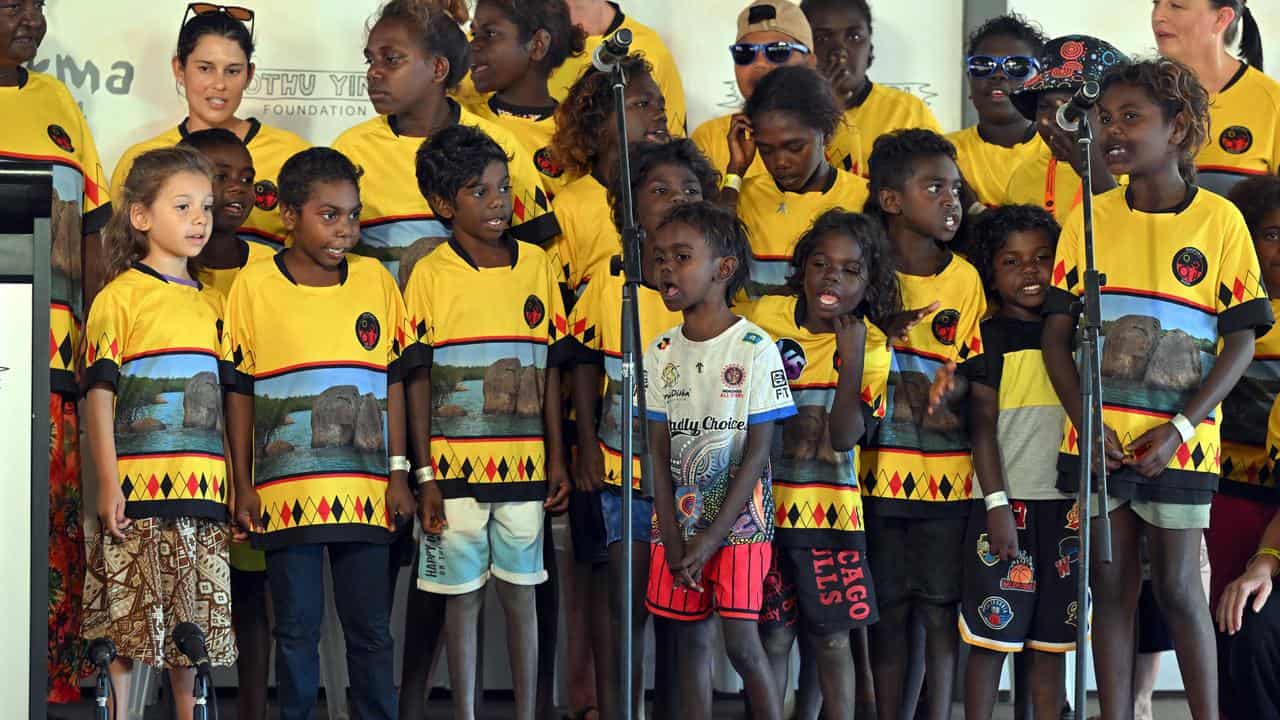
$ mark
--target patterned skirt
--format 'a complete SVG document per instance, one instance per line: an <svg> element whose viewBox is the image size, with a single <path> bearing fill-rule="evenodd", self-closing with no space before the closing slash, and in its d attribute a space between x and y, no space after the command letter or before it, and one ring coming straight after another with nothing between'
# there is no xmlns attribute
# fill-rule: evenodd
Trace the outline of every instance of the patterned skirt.
<svg viewBox="0 0 1280 720"><path fill-rule="evenodd" d="M51 703L80 702L81 696L78 680L82 675L85 645L81 638L82 615L81 598L85 572L84 536L81 522L82 512L78 416L75 402L53 392L49 401L50 423L49 470L49 599L47 700Z"/></svg>
<svg viewBox="0 0 1280 720"><path fill-rule="evenodd" d="M136 518L126 531L124 543L94 531L88 539L88 566L84 594L84 638L111 637L119 655L159 667L191 665L176 648L171 637L173 628L183 622L192 622L204 631L209 658L214 666L231 666L236 660L236 646L231 622L230 570L228 556L229 532L225 524L203 519L183 518Z"/></svg>

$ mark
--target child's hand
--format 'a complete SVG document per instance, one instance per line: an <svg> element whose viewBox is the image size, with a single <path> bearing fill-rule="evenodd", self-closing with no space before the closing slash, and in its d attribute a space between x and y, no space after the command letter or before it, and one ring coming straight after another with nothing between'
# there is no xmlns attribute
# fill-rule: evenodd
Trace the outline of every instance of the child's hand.
<svg viewBox="0 0 1280 720"><path fill-rule="evenodd" d="M1127 456L1126 450L1121 443L1116 432L1109 425L1104 425L1104 450L1106 466L1108 470L1113 471L1119 469L1123 464Z"/></svg>
<svg viewBox="0 0 1280 720"><path fill-rule="evenodd" d="M261 533L265 530L261 527L261 501L258 492L253 488L245 489L241 488L236 491L235 502L235 524L239 526L244 533Z"/></svg>
<svg viewBox="0 0 1280 720"><path fill-rule="evenodd" d="M562 462L556 461L548 464L547 470L548 496L544 504L544 510L553 515L561 515L568 509L568 499L571 487L568 474Z"/></svg>
<svg viewBox="0 0 1280 720"><path fill-rule="evenodd" d="M948 361L947 363L939 367L929 391L928 399L929 403L927 412L931 415L934 411L955 388L955 373L957 367L955 361Z"/></svg>
<svg viewBox="0 0 1280 720"><path fill-rule="evenodd" d="M692 584L687 586L696 591L702 591L701 580L703 568L717 548L718 544L710 542L705 534L695 535L685 542L685 551L680 568L686 579Z"/></svg>
<svg viewBox="0 0 1280 720"><path fill-rule="evenodd" d="M418 510L418 516L424 532L434 535L440 534L447 525L447 520L445 514L443 498L437 483L433 481L423 484Z"/></svg>
<svg viewBox="0 0 1280 720"><path fill-rule="evenodd" d="M1019 548L1015 520L1010 505L1005 505L987 511L987 520L989 553L1004 561L1014 560L1019 554Z"/></svg>
<svg viewBox="0 0 1280 720"><path fill-rule="evenodd" d="M861 319L850 314L834 318L834 326L838 356L844 358L859 357L865 353L866 325Z"/></svg>
<svg viewBox="0 0 1280 720"><path fill-rule="evenodd" d="M1217 606L1216 616L1218 629L1222 632L1233 635L1240 630L1246 605L1250 605L1255 613L1260 612L1270 595L1273 587L1271 571L1275 564L1268 562L1264 562L1265 558L1261 557L1250 563L1244 574L1229 584L1222 593ZM1248 603L1253 596L1253 603Z"/></svg>
<svg viewBox="0 0 1280 720"><path fill-rule="evenodd" d="M574 467L574 486L578 491L587 493L599 491L604 488L604 463L603 454L597 442L593 440L588 443L579 442L576 461Z"/></svg>
<svg viewBox="0 0 1280 720"><path fill-rule="evenodd" d="M882 329L886 335L887 343L890 344L894 341L906 342L909 338L910 331L926 317L941 307L940 301L936 301L922 308L903 310L892 315L886 320L885 325Z"/></svg>
<svg viewBox="0 0 1280 720"><path fill-rule="evenodd" d="M1182 442L1180 432L1170 423L1163 423L1142 434L1124 449L1132 456L1123 461L1144 477L1153 478L1162 473Z"/></svg>
<svg viewBox="0 0 1280 720"><path fill-rule="evenodd" d="M385 496L385 501L392 520L396 527L400 526L402 522L410 522L416 513L417 505L412 493L408 487L407 472L399 470L391 472Z"/></svg>
<svg viewBox="0 0 1280 720"><path fill-rule="evenodd" d="M731 174L742 176L746 173L756 157L756 147L752 134L752 127L750 121L744 113L737 113L732 116L731 123L728 133L728 143L730 158L727 171Z"/></svg>
<svg viewBox="0 0 1280 720"><path fill-rule="evenodd" d="M128 529L133 521L125 516L126 501L119 485L114 483L100 492L97 504L97 512L102 532L122 542L126 540L123 531Z"/></svg>

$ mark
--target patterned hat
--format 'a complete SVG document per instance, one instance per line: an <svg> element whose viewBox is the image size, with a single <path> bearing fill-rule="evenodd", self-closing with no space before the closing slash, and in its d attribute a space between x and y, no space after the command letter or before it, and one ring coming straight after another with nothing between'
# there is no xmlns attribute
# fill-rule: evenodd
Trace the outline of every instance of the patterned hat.
<svg viewBox="0 0 1280 720"><path fill-rule="evenodd" d="M1023 116L1034 121L1039 92L1058 90L1076 91L1087 80L1100 81L1105 72L1113 66L1128 62L1128 58L1112 45L1095 37L1083 35L1069 35L1049 40L1039 60L1039 71L1024 82L1023 86L1012 94L1011 101Z"/></svg>

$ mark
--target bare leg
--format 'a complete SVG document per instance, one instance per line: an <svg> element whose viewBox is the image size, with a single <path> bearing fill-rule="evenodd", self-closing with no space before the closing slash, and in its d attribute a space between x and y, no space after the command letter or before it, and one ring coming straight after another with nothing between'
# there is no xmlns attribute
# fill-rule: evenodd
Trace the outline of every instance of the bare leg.
<svg viewBox="0 0 1280 720"><path fill-rule="evenodd" d="M610 586L612 574L608 564L598 564L591 567L590 582L590 593L591 607L595 609L590 615L589 631L592 637L595 664L594 669L596 693L601 717L611 719L621 716L621 700L619 696L619 675L618 650L620 641L617 634L616 611L616 594Z"/></svg>
<svg viewBox="0 0 1280 720"><path fill-rule="evenodd" d="M878 720L898 720L901 716L908 656L908 643L903 642L909 631L910 604L904 602L890 608L880 608L880 621L869 628L869 636L871 652L875 659L873 671Z"/></svg>
<svg viewBox="0 0 1280 720"><path fill-rule="evenodd" d="M849 646L849 632L841 631L826 635L807 635L802 641L802 670L806 662L806 655L817 677L820 690L817 703L811 703L814 711L821 707L823 720L854 720L855 676L853 661ZM803 694L804 680L802 672L801 689Z"/></svg>
<svg viewBox="0 0 1280 720"><path fill-rule="evenodd" d="M800 636L800 662L798 684L795 703L794 720L817 720L823 709L824 686L820 674L817 657L818 650L812 647L812 638L803 632ZM850 682L851 686L856 685L856 679L852 676L853 660L851 653L849 657ZM844 648L848 649L848 633L844 633ZM852 697L847 706L852 713Z"/></svg>
<svg viewBox="0 0 1280 720"><path fill-rule="evenodd" d="M600 627L600 613L593 610L602 606L603 598L595 593L593 586L594 578L591 564L579 562L571 558L562 569L566 623L571 630L567 633L567 685L569 708L572 715L603 703L597 684L599 666L595 662L596 650L594 645L605 632Z"/></svg>
<svg viewBox="0 0 1280 720"><path fill-rule="evenodd" d="M495 578L496 588L505 613L508 645L515 702L515 720L534 720L536 709L536 687L538 656L537 614L535 592L535 586L520 586Z"/></svg>
<svg viewBox="0 0 1280 720"><path fill-rule="evenodd" d="M1000 676L1007 655L1003 652L998 652L970 645L965 677L965 696L964 703L966 720L990 720L996 702Z"/></svg>
<svg viewBox="0 0 1280 720"><path fill-rule="evenodd" d="M193 668L175 668L168 669L168 675L172 692L175 711L176 720L192 720L194 712L195 700L194 696L195 672ZM216 698L209 698L207 702L216 702Z"/></svg>
<svg viewBox="0 0 1280 720"><path fill-rule="evenodd" d="M789 683L789 661L792 646L797 636L796 626L772 625L766 629L762 627L760 633L762 644L769 661L773 678L779 697L785 699Z"/></svg>
<svg viewBox="0 0 1280 720"><path fill-rule="evenodd" d="M1161 653L1139 653L1135 655L1134 672L1134 720L1153 720L1153 710L1152 705L1154 689L1160 666Z"/></svg>
<svg viewBox="0 0 1280 720"><path fill-rule="evenodd" d="M1151 561L1153 589L1173 638L1176 654L1192 716L1198 720L1217 720L1219 713L1217 674L1217 643L1201 578L1200 563L1203 534L1201 529L1169 530L1148 526L1146 530Z"/></svg>
<svg viewBox="0 0 1280 720"><path fill-rule="evenodd" d="M559 620L560 580L557 566L556 549L552 540L551 515L545 514L543 540L544 566L548 574L548 580L534 587L537 650L536 667L536 696L535 715L541 720L548 720L554 717L553 700L555 685L556 648L558 638Z"/></svg>
<svg viewBox="0 0 1280 720"><path fill-rule="evenodd" d="M907 658L903 683L903 694L900 704L900 717L909 720L918 717L917 709L926 685L926 631L922 620L917 612L912 611L909 618Z"/></svg>
<svg viewBox="0 0 1280 720"><path fill-rule="evenodd" d="M754 718L769 720L780 720L782 707L779 694L771 676L769 659L760 642L758 623L753 621L722 618L722 626L727 654L734 668L742 678Z"/></svg>
<svg viewBox="0 0 1280 720"><path fill-rule="evenodd" d="M1092 642L1095 671L1102 720L1129 720L1133 709L1134 622L1141 580L1138 544L1141 521L1127 505L1110 512L1113 560L1109 565L1099 562L1095 553L1091 567L1091 587L1094 602ZM1093 541L1098 542L1095 524ZM1084 709L1077 709L1082 716Z"/></svg>
<svg viewBox="0 0 1280 720"><path fill-rule="evenodd" d="M469 593L448 597L446 602L445 629L450 682L456 720L475 720L478 644L476 630L483 605L485 587Z"/></svg>
<svg viewBox="0 0 1280 720"><path fill-rule="evenodd" d="M441 649L440 640L445 621L447 600L446 596L420 590L413 586L414 579L411 575L407 599L401 684L399 692L399 720L424 720L426 713L426 705L430 676Z"/></svg>
<svg viewBox="0 0 1280 720"><path fill-rule="evenodd" d="M681 652L677 655L680 690L679 717L688 720L712 720L712 696L711 673L713 628L711 624L713 620L709 618L701 621L672 623L671 631L681 639Z"/></svg>
<svg viewBox="0 0 1280 720"><path fill-rule="evenodd" d="M232 569L232 623L237 645L237 717L241 720L267 720L267 694L270 663L271 640L265 572L247 572Z"/></svg>
<svg viewBox="0 0 1280 720"><path fill-rule="evenodd" d="M131 671L133 667L133 661L128 658L118 657L109 665L108 670L111 680L111 701L108 706L112 720L129 720L129 713L128 708L131 685Z"/></svg>
<svg viewBox="0 0 1280 720"><path fill-rule="evenodd" d="M958 652L957 613L955 605L942 606L918 603L915 608L926 629L926 665L928 709L927 717L931 720L950 720L955 670Z"/></svg>
<svg viewBox="0 0 1280 720"><path fill-rule="evenodd" d="M679 654L676 639L681 632L681 623L665 618L654 616L655 652L655 697L653 717L657 719L673 717L680 707L681 689L681 681L679 673Z"/></svg>
<svg viewBox="0 0 1280 720"><path fill-rule="evenodd" d="M850 633L852 654L857 676L855 685L856 697L856 708L855 717L859 720L876 720L876 695L870 657L870 645L867 626L855 630Z"/></svg>
<svg viewBox="0 0 1280 720"><path fill-rule="evenodd" d="M1065 654L1029 650L1021 654L1028 656L1028 673L1035 720L1059 720L1063 704L1065 660Z"/></svg>

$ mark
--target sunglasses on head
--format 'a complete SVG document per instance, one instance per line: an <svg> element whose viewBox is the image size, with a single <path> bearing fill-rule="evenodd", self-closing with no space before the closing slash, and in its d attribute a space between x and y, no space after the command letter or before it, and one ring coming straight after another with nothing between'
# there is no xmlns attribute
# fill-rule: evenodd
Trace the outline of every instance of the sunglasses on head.
<svg viewBox="0 0 1280 720"><path fill-rule="evenodd" d="M794 52L805 54L810 53L810 49L801 44L787 41L779 41L770 43L735 43L729 47L734 63L743 66L752 64L762 50L766 59L772 64L782 64L788 61Z"/></svg>
<svg viewBox="0 0 1280 720"><path fill-rule="evenodd" d="M251 37L253 33L253 26L255 15L253 10L245 7L220 5L214 3L194 2L188 4L180 27L185 25L190 16L202 16L217 13L222 13L235 20L248 24Z"/></svg>
<svg viewBox="0 0 1280 720"><path fill-rule="evenodd" d="M978 78L992 76L998 69L1009 79L1025 79L1036 73L1039 69L1038 61L1033 57L1022 55L996 56L979 55L967 57L967 72L972 77Z"/></svg>

